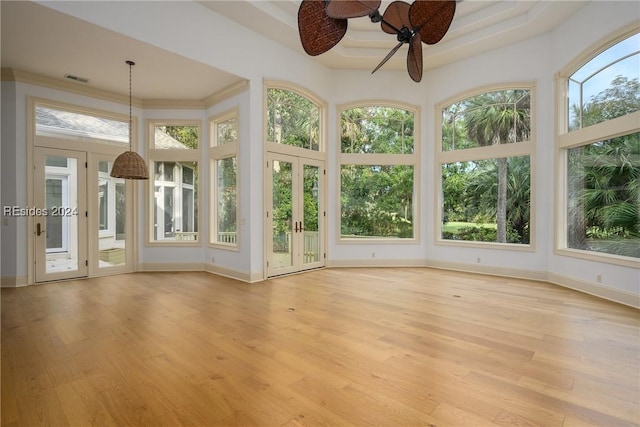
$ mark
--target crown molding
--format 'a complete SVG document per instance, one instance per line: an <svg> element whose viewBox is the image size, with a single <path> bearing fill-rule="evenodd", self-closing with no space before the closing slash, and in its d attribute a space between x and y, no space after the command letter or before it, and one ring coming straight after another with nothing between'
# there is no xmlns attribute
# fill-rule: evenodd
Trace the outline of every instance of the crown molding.
<svg viewBox="0 0 640 427"><path fill-rule="evenodd" d="M128 104L129 100L128 95L121 95L91 87L81 86L80 83L69 82L28 72L9 68L2 68L1 73L2 81L12 81L30 84L90 97L112 102L123 104ZM132 98L132 104L141 108L143 104L141 100Z"/></svg>
<svg viewBox="0 0 640 427"><path fill-rule="evenodd" d="M204 107L207 108L211 107L229 98L245 91L249 89L249 80L242 80L229 86L224 89L213 94L203 99Z"/></svg>
<svg viewBox="0 0 640 427"><path fill-rule="evenodd" d="M65 81L28 72L9 68L1 68L1 80L18 82L30 84L76 94L102 100L128 105L129 101L128 95L121 95L91 87L83 86L79 83ZM155 109L205 109L248 89L249 85L249 80L242 80L218 92L199 100L153 99L147 100L136 98L132 98L132 103L136 108Z"/></svg>
<svg viewBox="0 0 640 427"><path fill-rule="evenodd" d="M159 99L152 99L148 100L143 100L141 106L145 109L203 109L205 105L202 101L198 100L181 100Z"/></svg>

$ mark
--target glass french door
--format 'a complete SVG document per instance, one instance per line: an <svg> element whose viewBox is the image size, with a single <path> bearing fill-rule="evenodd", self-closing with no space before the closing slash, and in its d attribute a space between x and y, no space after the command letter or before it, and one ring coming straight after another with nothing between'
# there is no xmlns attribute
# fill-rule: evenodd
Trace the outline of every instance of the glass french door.
<svg viewBox="0 0 640 427"><path fill-rule="evenodd" d="M323 188L324 162L317 160L282 154L268 153L267 189L268 197L266 233L267 249L266 265L267 277L291 273L324 266L325 262L323 233L325 215L322 200Z"/></svg>
<svg viewBox="0 0 640 427"><path fill-rule="evenodd" d="M131 182L111 177L110 173L115 155L90 153L52 148L35 147L34 187L35 205L34 213L35 283L133 271L133 258L132 250L133 222L133 210L130 206L132 198L133 187Z"/></svg>
<svg viewBox="0 0 640 427"><path fill-rule="evenodd" d="M89 174L93 183L89 189L89 229L91 230L89 242L90 254L89 259L90 275L101 275L132 271L132 241L133 208L127 208L132 197L133 187L133 182L110 176L111 170L115 157L111 155L99 154L91 154L89 162Z"/></svg>
<svg viewBox="0 0 640 427"><path fill-rule="evenodd" d="M39 282L84 277L88 275L86 200L86 153L73 151L38 147L35 151L35 205L33 209L35 244L35 281Z"/></svg>

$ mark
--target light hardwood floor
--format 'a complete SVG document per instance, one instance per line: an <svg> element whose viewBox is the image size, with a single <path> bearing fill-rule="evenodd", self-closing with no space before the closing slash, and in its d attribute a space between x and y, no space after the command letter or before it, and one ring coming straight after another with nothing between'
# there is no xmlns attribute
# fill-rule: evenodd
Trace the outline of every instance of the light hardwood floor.
<svg viewBox="0 0 640 427"><path fill-rule="evenodd" d="M546 283L419 268L325 269L249 285L206 273L142 273L49 284L15 289L2 289L2 426L131 425L354 426L631 426L640 424L640 311Z"/></svg>

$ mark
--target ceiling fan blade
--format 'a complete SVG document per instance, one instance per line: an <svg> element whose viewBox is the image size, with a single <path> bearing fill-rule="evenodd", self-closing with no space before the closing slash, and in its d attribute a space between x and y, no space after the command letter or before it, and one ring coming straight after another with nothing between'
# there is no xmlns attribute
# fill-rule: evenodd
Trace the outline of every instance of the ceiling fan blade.
<svg viewBox="0 0 640 427"><path fill-rule="evenodd" d="M336 45L343 37L347 30L347 19L335 19L326 15L325 10L325 0L303 0L298 11L298 27L301 43L306 53L311 56L316 56L326 52Z"/></svg>
<svg viewBox="0 0 640 427"><path fill-rule="evenodd" d="M330 17L338 19L344 19L360 17L369 15L378 10L381 4L381 0L329 0L326 6L326 14Z"/></svg>
<svg viewBox="0 0 640 427"><path fill-rule="evenodd" d="M442 39L448 30L455 14L456 6L456 0L437 1L433 0L415 0L411 6L409 11L409 15L412 27L416 32L420 33L422 41L428 44L436 44Z"/></svg>
<svg viewBox="0 0 640 427"><path fill-rule="evenodd" d="M407 69L408 73L412 79L416 82L420 82L422 77L423 67L423 57L422 52L421 39L419 33L415 33L410 42L407 57Z"/></svg>
<svg viewBox="0 0 640 427"><path fill-rule="evenodd" d="M371 74L375 73L375 72L385 64L399 49L402 46L403 42L399 42L383 59L372 72Z"/></svg>
<svg viewBox="0 0 640 427"><path fill-rule="evenodd" d="M383 31L389 34L394 34L399 33L401 28L405 27L410 28L411 24L409 17L410 4L399 0L391 3L386 9L382 17L381 26Z"/></svg>

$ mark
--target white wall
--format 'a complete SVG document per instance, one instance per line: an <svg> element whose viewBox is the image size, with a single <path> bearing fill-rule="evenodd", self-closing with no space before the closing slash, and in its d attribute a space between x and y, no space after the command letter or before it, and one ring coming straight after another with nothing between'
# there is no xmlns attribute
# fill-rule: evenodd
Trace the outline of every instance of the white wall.
<svg viewBox="0 0 640 427"><path fill-rule="evenodd" d="M205 255L205 263L213 264L212 270L219 266L226 270L248 273L254 272L261 272L262 254L262 240L254 237L262 235L262 229L256 231L257 225L262 217L258 214L262 211L261 200L252 198L251 187L243 185L252 181L252 166L256 161L251 158L253 152L262 150L262 141L251 140L251 121L249 100L251 94L248 90L242 93L224 101L207 110L207 118L222 114L237 107L239 111L238 121L239 153L238 157L239 173L237 180L239 191L239 222L238 226L239 240L237 250L229 250L217 248L208 248ZM207 194L211 194L209 189Z"/></svg>
<svg viewBox="0 0 640 427"><path fill-rule="evenodd" d="M17 139L16 132L16 91L14 82L2 82L1 91L1 124L0 169L0 198L2 207L17 205L15 177ZM0 277L17 277L17 256L16 252L17 240L18 219L5 217L3 213L3 221L0 227L1 249L2 257L0 257Z"/></svg>
<svg viewBox="0 0 640 427"><path fill-rule="evenodd" d="M253 277L263 272L263 83L265 79L287 81L304 87L328 101L328 185L328 229L336 230L337 182L333 165L336 159L337 135L336 106L343 103L375 99L400 101L420 106L422 177L420 241L416 245L338 245L334 231L328 235L328 256L330 261L371 262L371 252L376 252L376 260L390 263L417 260L427 265L456 265L479 272L485 269L540 278L568 278L571 283L586 284L596 291L603 288L639 296L640 275L637 269L553 255L554 140L554 73L593 42L638 17L638 2L592 2L552 33L462 60L441 68L426 71L421 83L415 84L404 71L380 70L373 75L368 71L333 71L318 65L312 60L245 29L196 3L188 2L43 2L47 6L245 78L249 80L249 89L205 111L135 111L141 118L199 118L203 120L203 145L209 136L206 118L237 106L240 110L241 223L242 239L238 253L207 247L205 232L208 228L208 187L201 186L201 215L202 246L190 248L144 247L144 229L140 229L140 259L141 263L187 262L208 264L215 257L214 264ZM500 249L474 249L436 245L435 240L433 181L436 173L433 158L435 148L436 104L471 89L507 82L534 82L536 89L536 155L535 180L537 203L535 207L535 248L529 252ZM11 93L13 83L3 83L2 138L2 198L13 203L26 204L26 98L27 94L85 106L125 113L126 107L53 90L17 83L15 96ZM2 276L26 276L26 227L11 224L2 228ZM203 178L208 178L208 156L203 149L201 168ZM144 201L139 201L139 222L144 220ZM15 115L6 112L6 103L15 105ZM15 187L5 182L5 174L16 181ZM162 30L168 26L175 28L171 33ZM602 284L596 283L597 274L602 277ZM143 125L138 140L143 141ZM14 260L6 253L17 253ZM482 260L480 267L476 261L479 256Z"/></svg>

